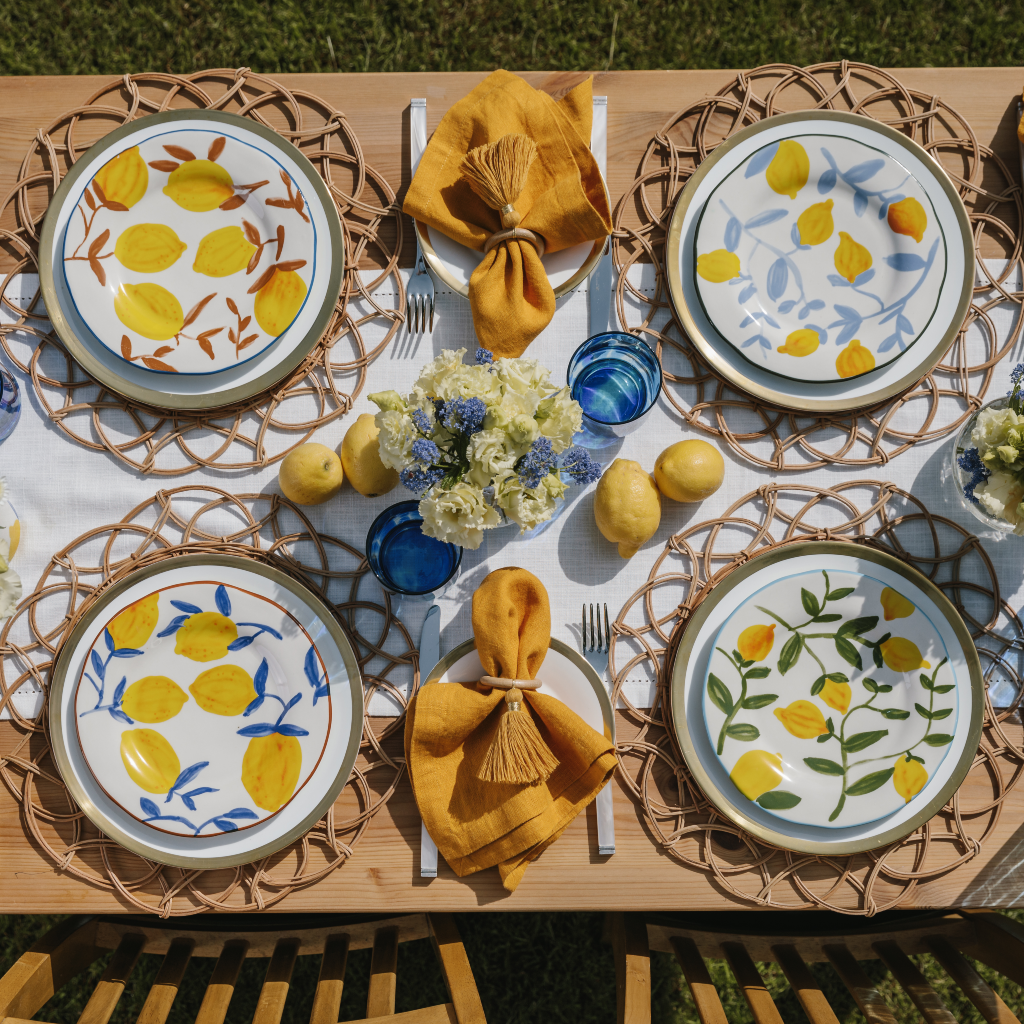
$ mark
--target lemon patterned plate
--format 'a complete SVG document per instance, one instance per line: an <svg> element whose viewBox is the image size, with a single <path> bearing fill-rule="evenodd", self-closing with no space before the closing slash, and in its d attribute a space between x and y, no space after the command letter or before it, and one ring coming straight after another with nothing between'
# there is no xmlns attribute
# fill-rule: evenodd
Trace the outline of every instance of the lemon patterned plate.
<svg viewBox="0 0 1024 1024"><path fill-rule="evenodd" d="M44 298L55 328L85 368L112 389L135 399L175 408L201 408L230 403L275 383L307 355L329 320L338 294L343 257L339 220L325 185L306 158L282 137L250 120L216 112L178 111L139 119L104 137L77 162L57 190L44 222L40 269Z"/></svg>
<svg viewBox="0 0 1024 1024"><path fill-rule="evenodd" d="M105 594L60 650L51 691L50 715L59 767L73 794L99 829L135 851L165 863L208 867L242 863L283 846L312 826L334 800L350 773L361 734L362 691L354 653L332 614L312 593L279 571L237 556L191 556L135 572Z"/></svg>
<svg viewBox="0 0 1024 1024"><path fill-rule="evenodd" d="M689 179L676 204L669 231L665 258L673 304L688 335L714 370L739 389L770 404L812 413L838 413L879 403L913 386L940 361L964 321L974 284L974 250L968 218L958 192L940 166L920 146L895 129L859 115L828 111L810 111L770 117L740 130L714 149Z"/></svg>
<svg viewBox="0 0 1024 1024"><path fill-rule="evenodd" d="M977 749L983 703L980 664L970 636L952 605L933 584L889 555L836 542L806 542L760 555L730 575L698 608L681 641L673 669L673 718L686 761L706 795L725 813L768 842L806 852L852 852L893 842L932 816L962 781Z"/></svg>

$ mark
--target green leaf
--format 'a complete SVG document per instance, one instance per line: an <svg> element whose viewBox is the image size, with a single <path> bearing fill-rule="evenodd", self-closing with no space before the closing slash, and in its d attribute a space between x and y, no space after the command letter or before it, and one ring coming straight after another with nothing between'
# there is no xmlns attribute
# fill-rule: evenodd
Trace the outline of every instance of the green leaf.
<svg viewBox="0 0 1024 1024"><path fill-rule="evenodd" d="M945 719L951 715L953 710L952 708L947 708L934 711L930 717L934 721Z"/></svg>
<svg viewBox="0 0 1024 1024"><path fill-rule="evenodd" d="M755 606L761 611L773 618L787 629L791 631L792 627L779 616L763 606Z"/></svg>
<svg viewBox="0 0 1024 1024"><path fill-rule="evenodd" d="M802 642L800 636L794 634L785 643L779 655L778 666L780 673L784 675L797 661L802 647Z"/></svg>
<svg viewBox="0 0 1024 1024"><path fill-rule="evenodd" d="M838 683L849 683L849 677L843 673L837 672L832 672L827 674L827 678L832 681Z"/></svg>
<svg viewBox="0 0 1024 1024"><path fill-rule="evenodd" d="M809 757L802 760L814 771L826 775L840 776L844 775L844 768L838 763L829 759L814 757Z"/></svg>
<svg viewBox="0 0 1024 1024"><path fill-rule="evenodd" d="M765 809L772 810L780 810L789 809L795 806L801 802L801 798L795 794L783 791L775 791L767 792L758 797L756 802Z"/></svg>
<svg viewBox="0 0 1024 1024"><path fill-rule="evenodd" d="M832 738L832 732L827 734L823 734L817 737L817 743L821 744L826 742Z"/></svg>
<svg viewBox="0 0 1024 1024"><path fill-rule="evenodd" d="M843 587L845 588L840 588L830 593L829 598L830 601L840 600L848 596L853 593L855 588L851 587Z"/></svg>
<svg viewBox="0 0 1024 1024"><path fill-rule="evenodd" d="M928 720L933 719L933 713L919 703L915 703L914 707L917 710L918 714Z"/></svg>
<svg viewBox="0 0 1024 1024"><path fill-rule="evenodd" d="M866 795L876 790L886 783L892 776L895 768L890 768L869 773L847 788L846 793L852 796Z"/></svg>
<svg viewBox="0 0 1024 1024"><path fill-rule="evenodd" d="M909 711L896 708L889 708L887 709L879 709L884 718L892 720L904 720L910 717Z"/></svg>
<svg viewBox="0 0 1024 1024"><path fill-rule="evenodd" d="M801 599L803 607L808 615L815 616L819 614L820 608L817 598L811 592L804 588L801 588Z"/></svg>
<svg viewBox="0 0 1024 1024"><path fill-rule="evenodd" d="M923 738L923 740L927 745L935 747L945 745L953 741L953 737L951 734L932 734Z"/></svg>
<svg viewBox="0 0 1024 1024"><path fill-rule="evenodd" d="M908 759L919 763L924 764L924 759L912 753L908 753L907 756Z"/></svg>
<svg viewBox="0 0 1024 1024"><path fill-rule="evenodd" d="M823 688L828 677L825 675L820 675L812 685L810 692L810 696L816 696Z"/></svg>
<svg viewBox="0 0 1024 1024"><path fill-rule="evenodd" d="M815 616L812 621L815 623L825 623L837 621L841 619L843 615L836 613L829 613Z"/></svg>
<svg viewBox="0 0 1024 1024"><path fill-rule="evenodd" d="M750 665L754 664L755 659L747 659L740 662L740 669L748 669Z"/></svg>
<svg viewBox="0 0 1024 1024"><path fill-rule="evenodd" d="M873 744L888 735L888 730L875 730L855 734L847 739L843 745L845 751L852 753L858 752Z"/></svg>
<svg viewBox="0 0 1024 1024"><path fill-rule="evenodd" d="M878 616L865 616L852 619L843 624L838 631L838 636L859 636L876 628L878 621Z"/></svg>
<svg viewBox="0 0 1024 1024"><path fill-rule="evenodd" d="M937 686L933 687L933 692L937 694L944 694L954 689L956 684L946 684L948 685Z"/></svg>
<svg viewBox="0 0 1024 1024"><path fill-rule="evenodd" d="M840 814L844 807L846 799L846 793L844 792L840 797L839 801L836 807L830 815L828 821L834 821Z"/></svg>
<svg viewBox="0 0 1024 1024"><path fill-rule="evenodd" d="M755 726L744 723L734 723L727 727L726 731L726 735L734 739L747 742L757 739L760 735L759 731Z"/></svg>
<svg viewBox="0 0 1024 1024"><path fill-rule="evenodd" d="M893 691L893 686L888 684L878 684L878 693L887 693Z"/></svg>
<svg viewBox="0 0 1024 1024"><path fill-rule="evenodd" d="M847 640L837 635L835 639L835 644L837 652L843 659L858 669L862 669L862 661L859 653L853 645Z"/></svg>
<svg viewBox="0 0 1024 1024"><path fill-rule="evenodd" d="M929 690L933 689L933 684L931 679L925 674L921 672L919 679L921 684L925 689Z"/></svg>
<svg viewBox="0 0 1024 1024"><path fill-rule="evenodd" d="M769 705L778 699L778 695L774 694L759 694L749 696L742 701L741 708L748 710L755 710Z"/></svg>
<svg viewBox="0 0 1024 1024"><path fill-rule="evenodd" d="M880 645L875 644L872 649L873 660L876 668L881 669L884 667L884 663L880 648Z"/></svg>
<svg viewBox="0 0 1024 1024"><path fill-rule="evenodd" d="M753 669L746 673L746 679L759 679L767 677L771 673L771 669L765 665L757 668Z"/></svg>
<svg viewBox="0 0 1024 1024"><path fill-rule="evenodd" d="M737 665L742 666L744 660L738 650L734 649L732 653L733 658Z"/></svg>
<svg viewBox="0 0 1024 1024"><path fill-rule="evenodd" d="M733 701L729 690L715 674L711 673L708 680L708 693L714 703L723 713L727 715L731 713L733 709Z"/></svg>
<svg viewBox="0 0 1024 1024"><path fill-rule="evenodd" d="M878 693L878 685L872 677L864 677L862 680L862 684L867 691L874 693Z"/></svg>

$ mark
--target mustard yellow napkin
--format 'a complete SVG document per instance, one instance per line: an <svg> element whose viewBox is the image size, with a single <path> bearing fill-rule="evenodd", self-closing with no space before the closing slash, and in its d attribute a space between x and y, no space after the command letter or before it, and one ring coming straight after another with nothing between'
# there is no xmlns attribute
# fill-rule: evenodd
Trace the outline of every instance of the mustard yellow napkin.
<svg viewBox="0 0 1024 1024"><path fill-rule="evenodd" d="M522 712L530 715L558 764L548 779L531 785L481 781L479 773L506 709L505 692L471 683L435 683L423 687L410 705L406 720L405 749L413 790L419 811L441 854L460 878L497 864L505 889L514 891L530 862L558 837L578 813L592 801L613 772L616 760L610 739L592 729L561 701L537 691L524 691ZM521 568L504 568L490 573L473 596L472 620L477 649L486 675L531 680L539 676L550 638L550 611L546 590L536 577Z"/></svg>
<svg viewBox="0 0 1024 1024"><path fill-rule="evenodd" d="M482 252L489 236L501 230L501 216L474 193L462 175L460 165L468 151L510 134L524 134L533 139L539 152L515 208L522 217L520 226L542 236L549 254L611 233L610 211L600 173L589 148L592 120L592 81L587 79L558 102L512 73L497 70L446 113L428 144L404 202L404 213L467 246ZM553 292L534 245L513 239L492 248L471 276L469 294L475 329L480 343L498 356L518 357L550 321L556 307Z"/></svg>

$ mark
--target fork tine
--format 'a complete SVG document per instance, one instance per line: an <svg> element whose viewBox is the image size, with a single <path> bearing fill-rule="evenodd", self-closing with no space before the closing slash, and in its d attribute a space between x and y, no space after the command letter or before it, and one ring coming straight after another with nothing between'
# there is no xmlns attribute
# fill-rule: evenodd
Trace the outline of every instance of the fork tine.
<svg viewBox="0 0 1024 1024"><path fill-rule="evenodd" d="M611 636L609 622L607 605L605 602L604 607L605 636L606 638L606 650L610 651L610 640Z"/></svg>
<svg viewBox="0 0 1024 1024"><path fill-rule="evenodd" d="M595 628L594 607L592 602L589 607L590 617L590 650L595 651Z"/></svg>
<svg viewBox="0 0 1024 1024"><path fill-rule="evenodd" d="M584 653L586 650L586 604L585 601L582 605L581 620L581 648Z"/></svg>
<svg viewBox="0 0 1024 1024"><path fill-rule="evenodd" d="M597 623L597 650L603 652L604 650L604 641L602 631L602 627L600 615L600 606L598 606Z"/></svg>
<svg viewBox="0 0 1024 1024"><path fill-rule="evenodd" d="M429 331L431 334L433 330L434 314L434 296L432 292L429 299L430 322L429 320Z"/></svg>

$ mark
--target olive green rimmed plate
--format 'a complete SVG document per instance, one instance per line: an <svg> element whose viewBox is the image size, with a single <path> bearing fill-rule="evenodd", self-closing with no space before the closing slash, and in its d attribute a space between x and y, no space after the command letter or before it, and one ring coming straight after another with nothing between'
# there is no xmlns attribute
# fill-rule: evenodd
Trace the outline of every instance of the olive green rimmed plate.
<svg viewBox="0 0 1024 1024"><path fill-rule="evenodd" d="M83 369L102 386L126 398L157 409L196 411L222 408L248 401L286 378L309 356L326 328L336 304L344 268L344 243L337 211L327 187L308 159L279 133L252 120L227 113L205 110L180 110L155 114L129 122L100 139L78 159L62 180L47 209L40 238L39 261L40 284L47 313L60 340ZM316 259L324 269L310 285L309 301L289 328L257 357L214 374L152 373L118 357L89 330L70 297L63 275L55 272L55 265L62 260L64 230L77 207L84 187L110 158L138 143L185 128L220 132L264 145L299 188L307 201L306 208L317 228ZM193 304L184 296L183 308ZM182 211L183 216L206 216Z"/></svg>
<svg viewBox="0 0 1024 1024"><path fill-rule="evenodd" d="M893 556L873 549L843 542L810 541L791 544L756 556L734 571L699 604L676 647L671 673L671 702L674 733L687 766L702 792L721 814L762 842L780 848L813 855L847 855L879 848L902 840L935 815L959 788L973 763L983 724L984 684L980 660L967 627L951 602L931 581ZM867 573L896 587L912 587L923 593L943 617L940 623L960 690L960 708L953 744L931 784L902 809L882 819L849 828L840 829L794 824L769 813L742 795L729 778L708 737L703 708L706 668L720 626L749 593L766 583L810 568ZM807 695L787 692L786 701Z"/></svg>
<svg viewBox="0 0 1024 1024"><path fill-rule="evenodd" d="M85 814L102 833L134 853L160 863L197 870L232 867L258 860L282 849L310 830L334 803L349 779L362 736L363 688L356 655L347 636L327 605L316 594L283 571L237 555L195 554L161 562L136 571L111 586L73 628L55 658L50 684L48 713L54 759L69 792ZM280 812L249 828L207 837L176 835L159 831L131 817L110 798L89 771L76 737L74 696L79 674L99 624L153 590L153 580L159 577L159 586L210 580L212 572L228 585L258 589L293 614L313 639L330 679L332 714L332 741L303 789Z"/></svg>

